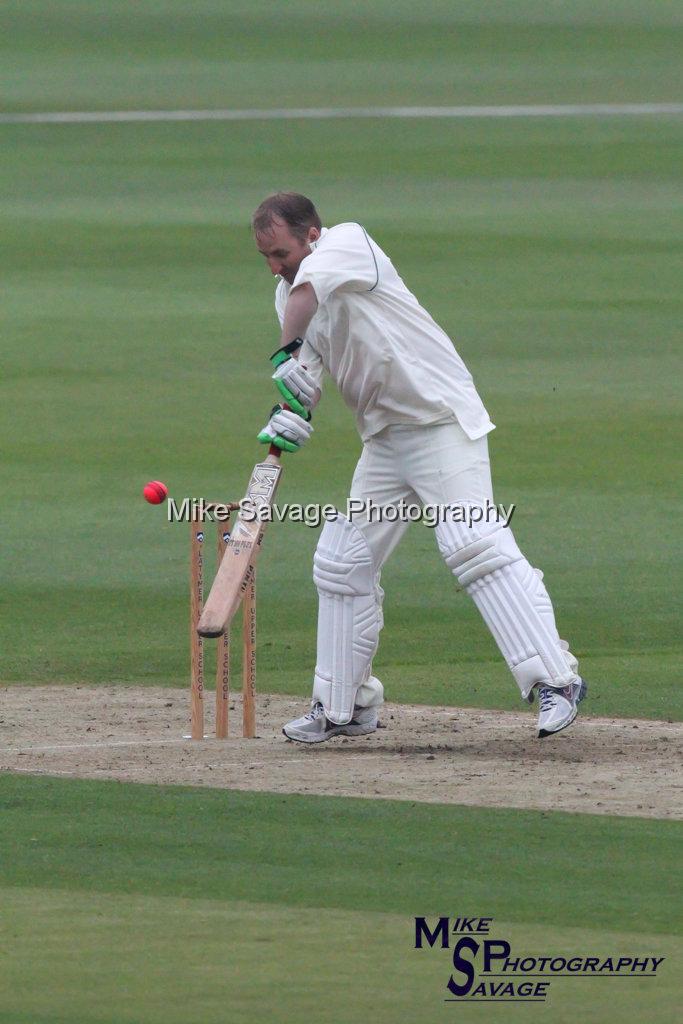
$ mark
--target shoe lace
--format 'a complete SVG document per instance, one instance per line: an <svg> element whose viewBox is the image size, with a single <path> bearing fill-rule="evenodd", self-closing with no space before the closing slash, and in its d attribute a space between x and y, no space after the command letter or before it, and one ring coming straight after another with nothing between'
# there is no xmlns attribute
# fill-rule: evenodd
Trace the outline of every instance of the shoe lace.
<svg viewBox="0 0 683 1024"><path fill-rule="evenodd" d="M539 690L539 705L541 712L546 712L552 710L555 706L556 701L555 699L556 695L554 690L548 687L541 687Z"/></svg>
<svg viewBox="0 0 683 1024"><path fill-rule="evenodd" d="M316 702L311 706L311 710L304 716L305 719L311 721L315 721L319 718L324 715L324 709L322 703Z"/></svg>

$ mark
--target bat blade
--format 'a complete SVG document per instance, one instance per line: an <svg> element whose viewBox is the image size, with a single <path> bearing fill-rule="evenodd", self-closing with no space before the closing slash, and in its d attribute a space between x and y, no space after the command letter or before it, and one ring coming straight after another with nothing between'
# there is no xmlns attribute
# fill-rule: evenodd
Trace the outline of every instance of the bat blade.
<svg viewBox="0 0 683 1024"><path fill-rule="evenodd" d="M281 468L278 455L272 454L254 468L241 509L231 535L226 544L226 548L197 627L197 631L201 637L217 637L223 634L236 613L250 580L250 574L259 554L265 525L259 515L262 509L271 505L280 478Z"/></svg>

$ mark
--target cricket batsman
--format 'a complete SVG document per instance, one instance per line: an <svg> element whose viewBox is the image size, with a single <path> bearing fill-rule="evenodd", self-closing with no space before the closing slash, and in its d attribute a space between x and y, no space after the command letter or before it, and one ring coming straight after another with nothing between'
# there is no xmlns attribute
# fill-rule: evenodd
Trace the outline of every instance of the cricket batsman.
<svg viewBox="0 0 683 1024"><path fill-rule="evenodd" d="M405 285L388 257L359 223L342 223L325 229L311 200L295 192L280 192L265 198L253 215L252 226L257 248L278 280L274 302L281 326L281 347L273 358L275 382L285 401L274 410L258 439L296 452L312 435L311 414L320 399L323 371L330 375L353 413L364 448L352 479L350 499L383 507L410 504L437 506L447 511L435 527L436 537L443 559L479 609L525 700L538 702L538 736L547 737L572 724L587 687L566 642L559 637L552 605L541 574L522 554L511 531L499 518L472 514L493 503L487 436L494 428L470 375L450 340ZM381 569L409 525L405 518L339 517L324 524L315 553L313 575L319 597L317 655L310 712L284 725L284 734L291 740L317 744L337 735L362 736L376 731L384 687L371 671L382 623Z"/></svg>

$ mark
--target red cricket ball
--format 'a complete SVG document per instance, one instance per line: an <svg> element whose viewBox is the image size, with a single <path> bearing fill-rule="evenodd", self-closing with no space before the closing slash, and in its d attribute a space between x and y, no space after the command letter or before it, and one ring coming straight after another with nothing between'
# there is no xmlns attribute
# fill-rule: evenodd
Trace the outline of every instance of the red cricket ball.
<svg viewBox="0 0 683 1024"><path fill-rule="evenodd" d="M159 481L151 481L144 486L143 491L143 495L146 501L152 504L160 504L168 497L168 489L164 483Z"/></svg>

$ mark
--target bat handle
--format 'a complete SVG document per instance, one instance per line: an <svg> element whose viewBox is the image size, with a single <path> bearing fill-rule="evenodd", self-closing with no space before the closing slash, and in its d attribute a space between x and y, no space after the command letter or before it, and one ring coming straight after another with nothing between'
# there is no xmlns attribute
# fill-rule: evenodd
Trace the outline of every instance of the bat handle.
<svg viewBox="0 0 683 1024"><path fill-rule="evenodd" d="M281 450L275 444L271 444L269 448L269 455L271 455L280 460L281 454ZM285 410L291 411L291 407L287 403L283 403L281 407Z"/></svg>

